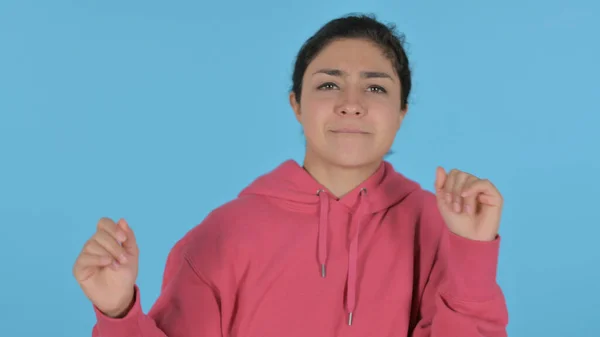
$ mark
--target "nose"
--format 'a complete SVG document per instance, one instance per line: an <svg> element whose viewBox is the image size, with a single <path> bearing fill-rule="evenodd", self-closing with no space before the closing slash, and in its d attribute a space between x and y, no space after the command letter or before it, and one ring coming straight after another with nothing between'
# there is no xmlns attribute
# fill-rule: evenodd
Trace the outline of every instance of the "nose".
<svg viewBox="0 0 600 337"><path fill-rule="evenodd" d="M368 113L363 103L362 105L360 93L349 92L344 95L340 95L340 100L335 109L336 114L342 116L346 116L363 117Z"/></svg>

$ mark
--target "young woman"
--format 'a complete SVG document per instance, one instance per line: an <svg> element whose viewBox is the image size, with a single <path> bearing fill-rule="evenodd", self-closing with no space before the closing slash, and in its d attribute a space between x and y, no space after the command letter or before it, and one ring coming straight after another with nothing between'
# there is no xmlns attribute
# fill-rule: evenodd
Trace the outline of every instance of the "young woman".
<svg viewBox="0 0 600 337"><path fill-rule="evenodd" d="M434 194L402 175L384 160L407 112L411 77L402 39L392 29L367 16L349 16L330 21L305 43L297 57L289 101L307 139L303 166L290 160L255 180L236 199L214 210L207 218L178 241L168 256L161 294L147 315L140 309L141 292L135 283L138 271L138 249L133 232L125 220L102 219L74 265L74 275L93 305L98 320L91 334L96 337L201 337L234 336L278 337L287 336L337 336L494 337L505 336L508 316L503 294L496 281L502 197L492 183L461 171L437 168Z"/></svg>

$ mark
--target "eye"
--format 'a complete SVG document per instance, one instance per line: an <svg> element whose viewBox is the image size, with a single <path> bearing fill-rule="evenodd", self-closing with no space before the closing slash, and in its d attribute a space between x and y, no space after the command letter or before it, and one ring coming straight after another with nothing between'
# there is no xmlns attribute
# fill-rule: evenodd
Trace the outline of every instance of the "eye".
<svg viewBox="0 0 600 337"><path fill-rule="evenodd" d="M323 84L317 87L319 88L316 89L323 90L329 90L336 89L338 86L334 83L331 82L327 82Z"/></svg>
<svg viewBox="0 0 600 337"><path fill-rule="evenodd" d="M375 85L370 87L369 86L368 90L377 93L385 93L387 92L384 88L380 86Z"/></svg>

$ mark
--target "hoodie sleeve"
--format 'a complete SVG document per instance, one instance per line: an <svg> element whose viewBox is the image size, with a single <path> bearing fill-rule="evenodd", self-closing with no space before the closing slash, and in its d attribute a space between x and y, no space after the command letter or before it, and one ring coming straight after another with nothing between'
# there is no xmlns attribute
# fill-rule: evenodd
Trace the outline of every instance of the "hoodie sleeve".
<svg viewBox="0 0 600 337"><path fill-rule="evenodd" d="M507 337L508 314L505 299L502 291L496 281L499 248L501 240L499 236L493 241L486 242L470 240L452 233L447 228L438 212L433 211L424 216L430 221L434 221L436 229L441 227L441 236L428 279L423 291L417 323L413 331L412 337Z"/></svg>
<svg viewBox="0 0 600 337"><path fill-rule="evenodd" d="M167 259L160 295L148 314L144 313L141 307L141 299L139 286L135 285L135 300L132 307L124 318L111 318L106 316L94 306L97 322L92 331L92 337L222 337L222 324L228 325L229 318L222 314L222 305L227 307L227 303L222 303L214 286L201 274L188 257L184 248L184 240L180 240L171 251Z"/></svg>

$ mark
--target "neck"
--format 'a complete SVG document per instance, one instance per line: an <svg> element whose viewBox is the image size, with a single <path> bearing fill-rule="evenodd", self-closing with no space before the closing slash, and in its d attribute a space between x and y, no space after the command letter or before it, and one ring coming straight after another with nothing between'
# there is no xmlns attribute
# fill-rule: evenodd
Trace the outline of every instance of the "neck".
<svg viewBox="0 0 600 337"><path fill-rule="evenodd" d="M342 166L331 163L307 153L304 160L304 167L312 177L325 187L339 199L354 189L376 172L380 165L381 161L358 166Z"/></svg>

